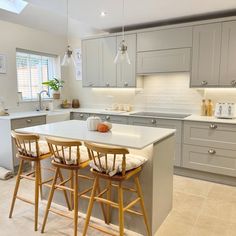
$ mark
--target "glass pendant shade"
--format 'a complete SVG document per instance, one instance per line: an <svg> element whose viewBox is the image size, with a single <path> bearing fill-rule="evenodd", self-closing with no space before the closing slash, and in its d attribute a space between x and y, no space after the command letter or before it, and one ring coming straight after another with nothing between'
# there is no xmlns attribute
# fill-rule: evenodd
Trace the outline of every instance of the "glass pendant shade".
<svg viewBox="0 0 236 236"><path fill-rule="evenodd" d="M75 60L73 56L73 52L70 48L70 46L68 46L68 48L64 55L61 65L62 66L68 66L71 62L71 60L73 64L75 67L76 63Z"/></svg>
<svg viewBox="0 0 236 236"><path fill-rule="evenodd" d="M127 49L127 46L124 39L123 39L121 43L120 44L117 54L114 60L115 61L113 62L117 64L127 62L125 63L131 64Z"/></svg>
<svg viewBox="0 0 236 236"><path fill-rule="evenodd" d="M127 49L128 49L127 45L125 41L125 23L124 25L125 17L125 0L123 0L122 9L123 19L122 32L122 36L123 38L119 46L116 57L115 56L114 63L116 64L120 63L124 63L131 64L131 63L128 53Z"/></svg>

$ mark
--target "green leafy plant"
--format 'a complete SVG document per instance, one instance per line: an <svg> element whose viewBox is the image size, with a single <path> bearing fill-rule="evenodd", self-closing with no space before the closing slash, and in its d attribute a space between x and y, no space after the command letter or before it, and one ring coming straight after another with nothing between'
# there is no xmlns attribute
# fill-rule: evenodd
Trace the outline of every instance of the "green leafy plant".
<svg viewBox="0 0 236 236"><path fill-rule="evenodd" d="M51 89L55 91L59 91L59 89L63 87L64 82L63 80L59 80L56 78L54 78L50 80L42 83L44 85L46 85Z"/></svg>

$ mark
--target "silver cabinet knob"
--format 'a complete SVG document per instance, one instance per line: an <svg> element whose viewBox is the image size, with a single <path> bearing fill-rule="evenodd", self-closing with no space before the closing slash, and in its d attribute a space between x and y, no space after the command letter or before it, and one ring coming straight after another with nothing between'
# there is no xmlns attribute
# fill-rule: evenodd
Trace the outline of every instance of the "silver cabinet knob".
<svg viewBox="0 0 236 236"><path fill-rule="evenodd" d="M128 82L125 82L124 85L126 87L128 87Z"/></svg>
<svg viewBox="0 0 236 236"><path fill-rule="evenodd" d="M217 153L216 152L214 149L210 149L209 151L208 149L208 153L212 155Z"/></svg>
<svg viewBox="0 0 236 236"><path fill-rule="evenodd" d="M84 116L84 114L80 114L80 117L83 118Z"/></svg>
<svg viewBox="0 0 236 236"><path fill-rule="evenodd" d="M216 129L217 127L217 125L216 124L212 124L208 127L211 129Z"/></svg>
<svg viewBox="0 0 236 236"><path fill-rule="evenodd" d="M31 123L33 121L31 119L27 119L26 121L27 123Z"/></svg>
<svg viewBox="0 0 236 236"><path fill-rule="evenodd" d="M152 124L156 124L156 120L154 119L152 119L151 122Z"/></svg>
<svg viewBox="0 0 236 236"><path fill-rule="evenodd" d="M232 80L231 83L232 87L235 87L236 85L236 80Z"/></svg>
<svg viewBox="0 0 236 236"><path fill-rule="evenodd" d="M110 116L106 116L105 118L106 120L110 120Z"/></svg>
<svg viewBox="0 0 236 236"><path fill-rule="evenodd" d="M209 83L206 81L202 81L201 84L203 86L207 85Z"/></svg>
<svg viewBox="0 0 236 236"><path fill-rule="evenodd" d="M106 87L109 87L111 85L108 83L106 83Z"/></svg>

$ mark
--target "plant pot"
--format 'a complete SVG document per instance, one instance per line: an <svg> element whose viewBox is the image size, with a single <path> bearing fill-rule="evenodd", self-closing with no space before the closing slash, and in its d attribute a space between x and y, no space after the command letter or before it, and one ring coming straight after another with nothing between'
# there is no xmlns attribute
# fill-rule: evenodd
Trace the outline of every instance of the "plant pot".
<svg viewBox="0 0 236 236"><path fill-rule="evenodd" d="M53 99L60 99L60 92L54 92L53 95Z"/></svg>

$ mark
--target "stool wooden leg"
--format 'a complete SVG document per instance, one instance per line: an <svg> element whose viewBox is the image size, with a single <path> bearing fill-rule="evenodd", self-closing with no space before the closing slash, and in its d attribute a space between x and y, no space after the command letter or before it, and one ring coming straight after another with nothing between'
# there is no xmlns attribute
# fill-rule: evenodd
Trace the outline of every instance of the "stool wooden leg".
<svg viewBox="0 0 236 236"><path fill-rule="evenodd" d="M42 177L41 166L41 162L39 162L39 181L40 193L41 201L43 199L43 195L42 184Z"/></svg>
<svg viewBox="0 0 236 236"><path fill-rule="evenodd" d="M70 173L70 177L71 179L70 184L70 188L73 189L74 189L74 181L73 170L71 170ZM73 198L73 193L71 190L70 195L70 199L71 207L72 211L74 209L73 202L74 196Z"/></svg>
<svg viewBox="0 0 236 236"><path fill-rule="evenodd" d="M102 202L100 203L103 215L105 223L108 224L107 218L104 205ZM97 188L97 193L99 194L101 191L100 186L98 181Z"/></svg>
<svg viewBox="0 0 236 236"><path fill-rule="evenodd" d="M69 200L67 193L67 191L65 190L63 190L64 195L69 212L70 210L71 212L71 208ZM59 171L59 177L61 182L65 181L64 180L63 176L60 170Z"/></svg>
<svg viewBox="0 0 236 236"><path fill-rule="evenodd" d="M119 232L120 230L119 234L120 236L124 236L124 217L123 202L123 195L122 182L119 182L118 191L118 195L119 211Z"/></svg>
<svg viewBox="0 0 236 236"><path fill-rule="evenodd" d="M106 208L107 214L106 213L107 217L107 224L110 224L111 221L110 218L111 213L110 206L111 205L107 204L107 210ZM108 180L107 189L108 187L107 196L107 200L111 200L111 182L112 181Z"/></svg>
<svg viewBox="0 0 236 236"><path fill-rule="evenodd" d="M83 232L83 236L86 236L88 227L89 225L90 217L91 215L94 202L94 198L96 193L96 191L98 184L99 178L96 176L94 181L93 188L92 190L90 199L86 216L85 224Z"/></svg>
<svg viewBox="0 0 236 236"><path fill-rule="evenodd" d="M139 180L139 179L136 175L134 178L137 190L138 196L139 196L141 200L140 201L141 209L143 214L145 225L147 230L148 236L151 236L151 233L148 219L145 207L142 191L141 186Z"/></svg>
<svg viewBox="0 0 236 236"><path fill-rule="evenodd" d="M49 195L49 196L46 209L44 218L42 227L41 232L42 233L44 232L46 223L48 216L49 210L51 206L51 204L53 197L55 189L55 185L57 181L58 174L59 168L56 168L54 177L51 188Z"/></svg>
<svg viewBox="0 0 236 236"><path fill-rule="evenodd" d="M75 170L74 173L74 236L77 236L77 232L78 216L78 170Z"/></svg>
<svg viewBox="0 0 236 236"><path fill-rule="evenodd" d="M34 228L36 232L38 228L38 211L39 195L39 183L40 179L39 168L39 161L36 161L35 164L35 214L34 212L35 216L35 226Z"/></svg>
<svg viewBox="0 0 236 236"><path fill-rule="evenodd" d="M9 217L10 218L12 218L12 215L16 199L18 190L19 188L21 178L20 175L21 175L24 163L23 159L22 161L21 159L20 162L18 172L16 179L15 189L14 190L13 197L10 210Z"/></svg>

